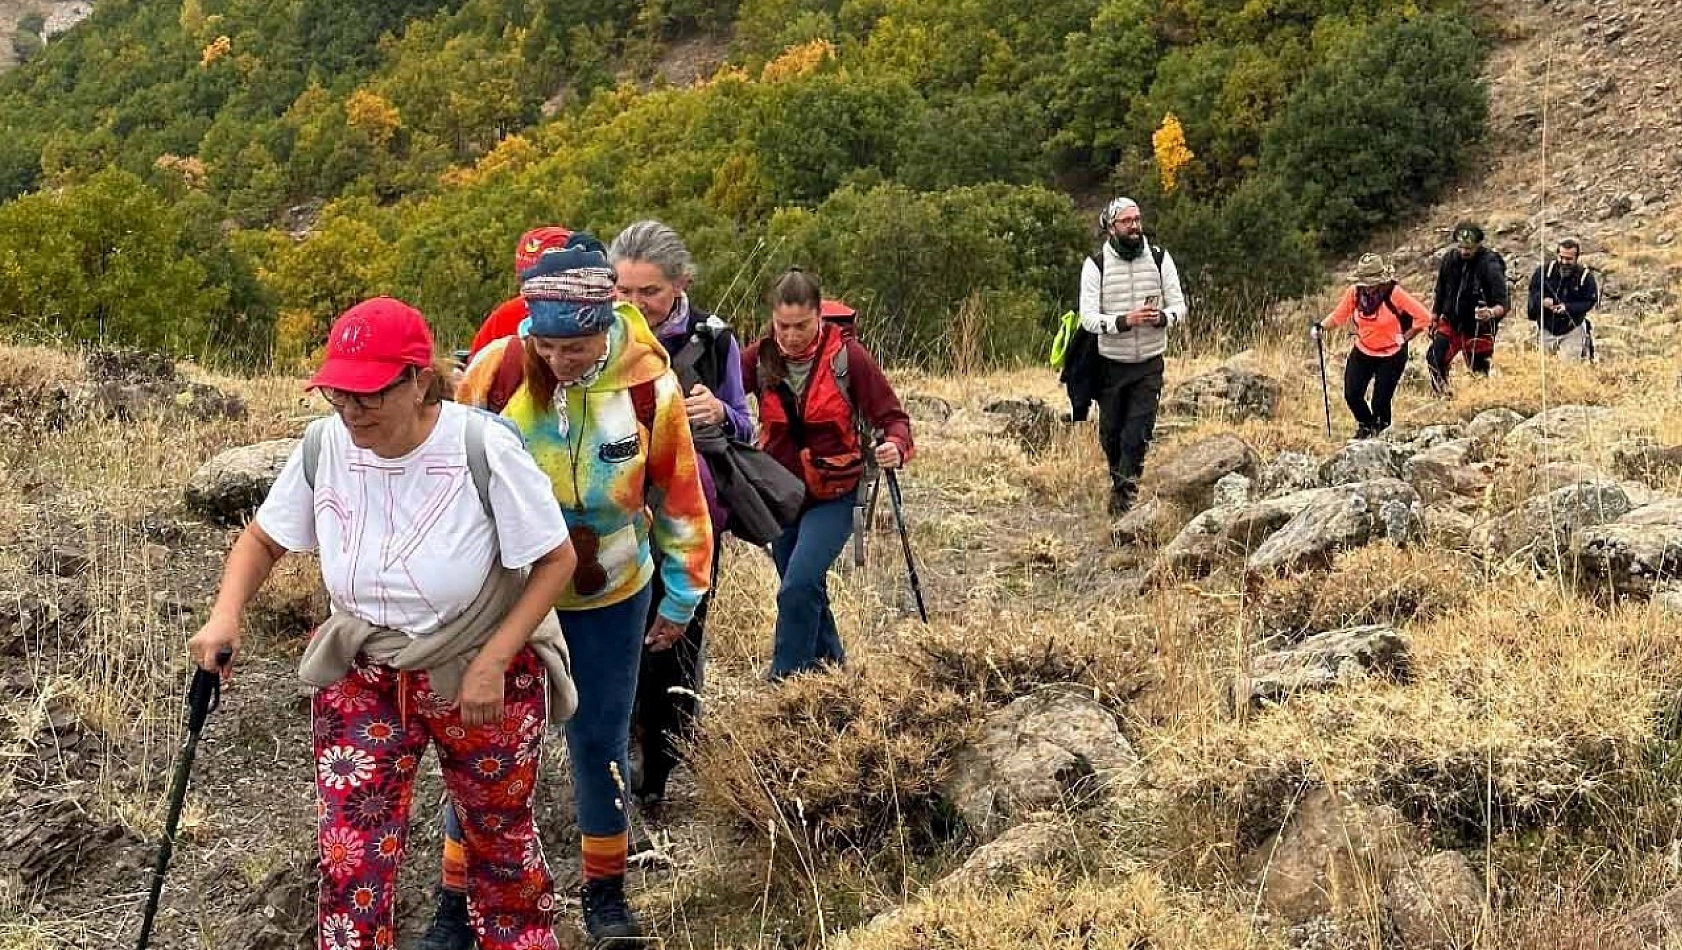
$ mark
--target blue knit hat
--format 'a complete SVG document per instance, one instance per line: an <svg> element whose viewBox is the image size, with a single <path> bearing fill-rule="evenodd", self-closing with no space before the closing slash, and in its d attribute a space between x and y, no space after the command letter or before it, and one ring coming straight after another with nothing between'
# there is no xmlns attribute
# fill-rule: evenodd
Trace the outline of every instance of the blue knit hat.
<svg viewBox="0 0 1682 950"><path fill-rule="evenodd" d="M521 295L527 303L528 317L522 324L522 336L565 338L588 336L608 331L614 319L613 302L614 277L601 242L582 232L574 234L565 248L544 253L537 263L522 275Z"/></svg>

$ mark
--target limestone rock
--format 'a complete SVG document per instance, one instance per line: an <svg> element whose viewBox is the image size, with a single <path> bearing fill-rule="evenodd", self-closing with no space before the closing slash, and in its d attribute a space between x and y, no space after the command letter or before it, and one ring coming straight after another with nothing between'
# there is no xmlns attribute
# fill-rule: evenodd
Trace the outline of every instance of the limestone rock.
<svg viewBox="0 0 1682 950"><path fill-rule="evenodd" d="M1584 482L1562 488L1531 499L1492 525L1491 545L1503 558L1526 553L1539 565L1549 569L1557 563L1559 553L1569 548L1573 533L1581 528L1615 521L1633 509L1627 496L1615 482Z"/></svg>
<svg viewBox="0 0 1682 950"><path fill-rule="evenodd" d="M1254 573L1269 573L1305 567L1325 566L1336 552L1387 539L1400 545L1417 541L1422 532L1421 503L1416 491L1399 479L1383 478L1340 487L1318 496L1256 550L1247 561L1247 569Z"/></svg>
<svg viewBox="0 0 1682 950"><path fill-rule="evenodd" d="M1253 481L1244 475L1235 472L1218 479L1212 490L1212 499L1215 507L1239 508L1249 503Z"/></svg>
<svg viewBox="0 0 1682 950"><path fill-rule="evenodd" d="M1392 445L1382 439L1364 439L1349 442L1322 465L1320 471L1321 482L1327 485L1335 486L1395 477L1402 473Z"/></svg>
<svg viewBox="0 0 1682 950"><path fill-rule="evenodd" d="M1510 451L1538 454L1545 452L1560 452L1571 448L1584 446L1598 439L1610 440L1618 434L1611 427L1614 410L1596 406L1568 405L1552 408L1512 428L1503 439L1503 446Z"/></svg>
<svg viewBox="0 0 1682 950"><path fill-rule="evenodd" d="M1211 416L1235 422L1250 419L1272 419L1283 389L1281 384L1272 378L1229 363L1210 372L1184 380L1172 388L1163 402L1163 409L1166 413L1191 416Z"/></svg>
<svg viewBox="0 0 1682 950"><path fill-rule="evenodd" d="M1049 447L1055 432L1061 424L1056 412L1042 400L1034 397L995 400L983 407L985 412L1005 416L1005 433L1017 441L1028 455L1037 455Z"/></svg>
<svg viewBox="0 0 1682 950"><path fill-rule="evenodd" d="M1333 490L1315 488L1275 498L1270 498L1244 506L1225 519L1220 529L1222 535L1247 556L1317 499Z"/></svg>
<svg viewBox="0 0 1682 950"><path fill-rule="evenodd" d="M1635 508L1616 520L1621 524L1660 526L1682 526L1682 498L1672 497L1664 497L1658 500Z"/></svg>
<svg viewBox="0 0 1682 950"><path fill-rule="evenodd" d="M1307 454L1296 452L1280 452L1261 469L1256 489L1262 499L1276 497L1322 486L1319 461Z"/></svg>
<svg viewBox="0 0 1682 950"><path fill-rule="evenodd" d="M1175 510L1173 506L1159 499L1152 498L1136 505L1111 525L1111 541L1119 546L1154 544L1175 525Z"/></svg>
<svg viewBox="0 0 1682 950"><path fill-rule="evenodd" d="M1427 502L1451 495L1471 495L1482 491L1489 483L1487 476L1467 464L1474 446L1470 439L1459 439L1442 443L1413 455L1402 464L1402 476Z"/></svg>
<svg viewBox="0 0 1682 950"><path fill-rule="evenodd" d="M1682 524L1641 524L1613 523L1586 527L1576 532L1570 540L1570 555L1574 575L1580 587L1590 592L1606 590L1621 594L1645 597L1651 595L1661 583L1682 578Z"/></svg>
<svg viewBox="0 0 1682 950"><path fill-rule="evenodd" d="M1397 810L1387 805L1371 806L1320 788L1304 798L1285 827L1245 860L1245 869L1260 886L1262 903L1287 920L1298 923L1353 907L1408 864L1421 851L1417 833Z"/></svg>
<svg viewBox="0 0 1682 950"><path fill-rule="evenodd" d="M1235 709L1248 706L1255 708L1280 703L1299 692L1328 689L1348 679L1372 675L1382 675L1399 679L1406 678L1408 667L1406 644L1398 632L1390 625L1366 625L1316 634L1284 649L1255 657L1247 673L1242 671L1233 678L1232 698Z"/></svg>
<svg viewBox="0 0 1682 950"><path fill-rule="evenodd" d="M1508 433L1525 421L1525 417L1514 410L1503 407L1497 407L1481 411L1465 425L1464 436L1477 443L1490 444L1497 443L1504 439Z"/></svg>
<svg viewBox="0 0 1682 950"><path fill-rule="evenodd" d="M193 475L183 493L188 508L220 523L234 524L250 517L260 505L300 440L283 438L227 450L203 464Z"/></svg>
<svg viewBox="0 0 1682 950"><path fill-rule="evenodd" d="M987 839L1034 812L1052 808L1065 809L1085 796L1112 784L1138 781L1143 764L1119 729L1113 715L1083 692L1065 688L1051 688L1019 699L988 717L979 739L960 750L954 758L952 774L942 793L976 835Z"/></svg>
<svg viewBox="0 0 1682 950"><path fill-rule="evenodd" d="M1201 510L1210 507L1214 483L1232 472L1254 477L1259 466L1255 451L1240 438L1227 432L1189 444L1174 456L1155 469L1154 475L1159 493L1180 503L1193 510Z"/></svg>
<svg viewBox="0 0 1682 950"><path fill-rule="evenodd" d="M976 849L962 866L933 885L936 894L970 890L1006 883L1028 871L1054 864L1067 853L1073 842L1065 822L1053 820L1038 820L1019 825L1004 832L998 837Z"/></svg>
<svg viewBox="0 0 1682 950"><path fill-rule="evenodd" d="M1401 939L1401 945L1414 950L1460 950L1471 946L1483 909L1485 896L1483 883L1461 853L1450 851L1434 854L1393 874L1386 889L1386 903L1392 923Z"/></svg>
<svg viewBox="0 0 1682 950"><path fill-rule="evenodd" d="M1163 547L1150 571L1147 583L1154 584L1170 577L1193 579L1204 577L1213 572L1224 561L1240 553L1238 548L1226 536L1227 525L1237 512L1228 508L1214 508L1204 512L1185 525L1168 544Z"/></svg>

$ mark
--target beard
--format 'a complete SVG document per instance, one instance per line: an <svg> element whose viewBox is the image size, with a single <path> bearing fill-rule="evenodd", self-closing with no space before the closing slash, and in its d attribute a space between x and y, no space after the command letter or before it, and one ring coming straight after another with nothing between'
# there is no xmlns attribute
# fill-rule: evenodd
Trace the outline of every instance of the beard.
<svg viewBox="0 0 1682 950"><path fill-rule="evenodd" d="M1112 248L1121 259L1128 261L1135 260L1144 250L1144 240L1142 235L1132 235L1112 234L1109 242Z"/></svg>

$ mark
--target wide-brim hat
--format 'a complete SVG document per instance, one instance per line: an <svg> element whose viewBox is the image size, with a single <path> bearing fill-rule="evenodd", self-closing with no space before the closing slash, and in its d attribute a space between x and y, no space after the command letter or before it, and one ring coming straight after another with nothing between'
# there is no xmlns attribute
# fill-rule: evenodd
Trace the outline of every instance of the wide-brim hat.
<svg viewBox="0 0 1682 950"><path fill-rule="evenodd" d="M1362 256L1349 275L1350 281L1357 286L1373 286L1395 282L1396 274L1394 266L1382 255L1369 253Z"/></svg>

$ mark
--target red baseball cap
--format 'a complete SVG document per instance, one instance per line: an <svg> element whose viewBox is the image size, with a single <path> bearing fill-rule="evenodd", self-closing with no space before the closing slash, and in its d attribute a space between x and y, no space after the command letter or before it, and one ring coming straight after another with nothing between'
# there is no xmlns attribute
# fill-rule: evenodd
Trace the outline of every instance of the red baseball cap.
<svg viewBox="0 0 1682 950"><path fill-rule="evenodd" d="M522 235L516 247L514 262L515 275L519 277L536 264L542 255L548 250L564 248L573 233L567 228L555 226L546 226L530 230Z"/></svg>
<svg viewBox="0 0 1682 950"><path fill-rule="evenodd" d="M406 368L430 368L433 357L433 337L422 313L407 304L389 297L379 297L364 301L350 308L337 319L330 330L323 363L305 388L331 388L353 393L373 393L391 385Z"/></svg>

